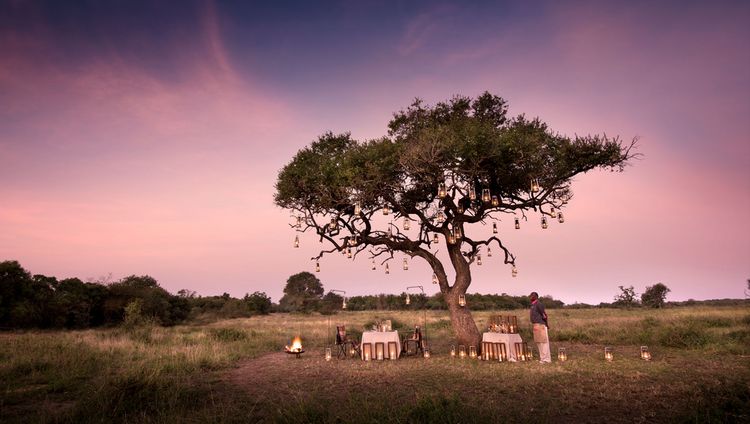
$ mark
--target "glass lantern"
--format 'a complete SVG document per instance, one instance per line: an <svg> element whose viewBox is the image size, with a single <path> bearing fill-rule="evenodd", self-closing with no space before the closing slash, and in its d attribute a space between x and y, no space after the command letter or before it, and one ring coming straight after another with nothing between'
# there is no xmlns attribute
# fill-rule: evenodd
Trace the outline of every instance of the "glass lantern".
<svg viewBox="0 0 750 424"><path fill-rule="evenodd" d="M332 353L331 348L326 348L325 351L325 359L326 361L330 361L332 358Z"/></svg>
<svg viewBox="0 0 750 424"><path fill-rule="evenodd" d="M562 212L558 212L557 217L559 223L564 223L564 217Z"/></svg>
<svg viewBox="0 0 750 424"><path fill-rule="evenodd" d="M466 299L464 294L460 294L459 297L459 301L458 299L459 306L464 307L466 306Z"/></svg>
<svg viewBox="0 0 750 424"><path fill-rule="evenodd" d="M432 283L434 284L438 284L439 282L438 278L436 274L437 273L433 273L432 278Z"/></svg>
<svg viewBox="0 0 750 424"><path fill-rule="evenodd" d="M487 255L488 257L492 257L492 252L490 247L488 247L487 250Z"/></svg>
<svg viewBox="0 0 750 424"><path fill-rule="evenodd" d="M499 200L498 196L494 195L492 197L491 203L493 207L495 207L499 206Z"/></svg>
<svg viewBox="0 0 750 424"><path fill-rule="evenodd" d="M493 234L498 234L497 222L493 222Z"/></svg>
<svg viewBox="0 0 750 424"><path fill-rule="evenodd" d="M406 305L410 305L411 302L409 293L406 294L405 303Z"/></svg>
<svg viewBox="0 0 750 424"><path fill-rule="evenodd" d="M566 348L562 347L558 349L558 359L560 362L564 362L568 359L567 358Z"/></svg>
<svg viewBox="0 0 750 424"><path fill-rule="evenodd" d="M386 263L385 268L385 274L389 274L390 273L389 270L389 265L390 264Z"/></svg>
<svg viewBox="0 0 750 424"><path fill-rule="evenodd" d="M604 359L609 362L613 361L613 351L611 347L605 347L604 350Z"/></svg>
<svg viewBox="0 0 750 424"><path fill-rule="evenodd" d="M648 361L652 360L651 359L651 355L647 346L641 346L640 349L640 355L641 359Z"/></svg>
<svg viewBox="0 0 750 424"><path fill-rule="evenodd" d="M459 345L459 356L462 360L463 359L466 357L466 350L464 345Z"/></svg>
<svg viewBox="0 0 750 424"><path fill-rule="evenodd" d="M516 230L520 229L520 221L518 217L515 217L514 220L514 225Z"/></svg>
<svg viewBox="0 0 750 424"><path fill-rule="evenodd" d="M320 272L320 266L319 262L316 262L315 268L315 272Z"/></svg>
<svg viewBox="0 0 750 424"><path fill-rule="evenodd" d="M546 216L542 216L541 219L541 225L542 229L547 229L548 227L548 222Z"/></svg>
<svg viewBox="0 0 750 424"><path fill-rule="evenodd" d="M439 243L439 240L438 235L439 234L435 233L433 238L432 243L435 244Z"/></svg>
<svg viewBox="0 0 750 424"><path fill-rule="evenodd" d="M410 230L410 220L406 219L404 220L403 229L406 231Z"/></svg>
<svg viewBox="0 0 750 424"><path fill-rule="evenodd" d="M354 215L360 215L361 213L361 203L359 202L355 202L354 207Z"/></svg>
<svg viewBox="0 0 750 424"><path fill-rule="evenodd" d="M477 199L477 196L475 188L472 185L469 190L469 199L473 201Z"/></svg>
<svg viewBox="0 0 750 424"><path fill-rule="evenodd" d="M407 270L409 269L408 262L408 261L405 257L403 260L403 270Z"/></svg>
<svg viewBox="0 0 750 424"><path fill-rule="evenodd" d="M439 183L438 186L438 192L437 194L440 199L442 199L447 196L447 192L446 187L444 183Z"/></svg>
<svg viewBox="0 0 750 424"><path fill-rule="evenodd" d="M518 273L517 267L514 265L513 264L512 271L512 277L517 277Z"/></svg>
<svg viewBox="0 0 750 424"><path fill-rule="evenodd" d="M472 346L469 347L469 357L472 359L476 359L477 357L476 347L472 345Z"/></svg>
<svg viewBox="0 0 750 424"><path fill-rule="evenodd" d="M491 200L490 190L487 188L486 188L482 190L482 201L485 203L489 203Z"/></svg>
<svg viewBox="0 0 750 424"><path fill-rule="evenodd" d="M481 255L477 255L477 265L480 266L482 265L482 260Z"/></svg>
<svg viewBox="0 0 750 424"><path fill-rule="evenodd" d="M300 246L300 241L298 235L295 235L294 244L294 248L299 248Z"/></svg>

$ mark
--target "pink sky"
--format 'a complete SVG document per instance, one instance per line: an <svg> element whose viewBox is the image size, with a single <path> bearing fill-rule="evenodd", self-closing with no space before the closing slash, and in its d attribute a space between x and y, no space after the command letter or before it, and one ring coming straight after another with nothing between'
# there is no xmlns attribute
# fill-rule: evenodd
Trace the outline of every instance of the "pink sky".
<svg viewBox="0 0 750 424"><path fill-rule="evenodd" d="M511 113L542 117L555 130L567 135L605 132L628 140L639 135L642 159L621 174L594 172L577 178L565 223L543 231L534 220L516 232L501 224L504 241L518 257L519 278L495 256L476 269L470 292L525 294L533 290L572 302L611 301L619 285L635 286L637 293L660 281L672 289L668 299L742 297L750 274L750 139L750 56L744 42L750 38L748 5L728 2L713 7L583 4L500 7L472 5L404 6L392 17L376 5L333 6L325 11L302 9L290 17L273 8L240 10L198 1L193 11L155 28L140 14L124 17L108 9L47 12L21 3L9 5L11 20L0 21L0 172L0 260L15 259L33 273L85 279L148 273L173 293L184 287L205 295L265 291L277 302L289 275L314 268L309 259L320 247L311 235L303 237L301 249L293 249L288 213L272 205L273 188L278 170L321 133L349 131L359 140L383 136L391 114L418 96L432 103L459 94L475 96L486 89L509 100ZM346 290L347 294L397 293L416 283L435 293L427 266L414 262L406 272L394 261L391 274L370 271L369 260L348 261L339 256L324 259L319 277L327 289ZM89 33L63 19L67 14L94 22Z"/></svg>

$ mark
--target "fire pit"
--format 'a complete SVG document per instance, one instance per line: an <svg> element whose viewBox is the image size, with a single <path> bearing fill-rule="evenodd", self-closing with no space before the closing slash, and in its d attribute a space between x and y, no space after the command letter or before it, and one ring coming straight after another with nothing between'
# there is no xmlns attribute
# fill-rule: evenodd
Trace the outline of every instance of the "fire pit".
<svg viewBox="0 0 750 424"><path fill-rule="evenodd" d="M300 358L300 355L305 352L302 346L301 338L300 336L296 336L292 341L292 343L291 347L287 345L286 347L285 345L285 352L288 354L292 354L296 355L296 358Z"/></svg>

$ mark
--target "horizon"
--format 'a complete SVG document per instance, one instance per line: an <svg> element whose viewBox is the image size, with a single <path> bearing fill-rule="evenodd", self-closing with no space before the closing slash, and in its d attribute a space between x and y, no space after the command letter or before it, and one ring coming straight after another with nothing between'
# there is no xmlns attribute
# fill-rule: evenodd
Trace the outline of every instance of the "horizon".
<svg viewBox="0 0 750 424"><path fill-rule="evenodd" d="M509 115L538 116L559 134L617 134L626 142L638 136L642 157L622 173L592 172L577 177L572 185L574 198L564 210L566 222L543 231L530 220L517 232L500 223L502 241L518 257L518 279L496 257L473 269L469 292L526 295L530 292L550 293L567 304L608 302L621 286L634 286L638 294L660 281L671 289L667 301L743 298L750 272L750 120L750 54L743 40L750 39L750 3L735 1L701 4L632 2L512 3L397 2L393 4L330 2L322 3L238 4L196 0L188 2L107 4L7 2L0 6L0 191L0 260L16 260L31 273L84 280L149 274L169 291L226 292L237 298L259 290L278 300L289 275L312 271L325 287L362 295L402 291L417 283L434 293L430 270L424 262L412 261L408 272L393 261L391 275L370 271L368 259L353 263L336 254L321 260L321 273L313 272L318 246L308 234L294 250L290 214L272 204L277 173L299 151L326 131L349 132L359 141L382 137L391 116L418 96L431 105L458 94L475 97L485 90L509 100Z"/></svg>

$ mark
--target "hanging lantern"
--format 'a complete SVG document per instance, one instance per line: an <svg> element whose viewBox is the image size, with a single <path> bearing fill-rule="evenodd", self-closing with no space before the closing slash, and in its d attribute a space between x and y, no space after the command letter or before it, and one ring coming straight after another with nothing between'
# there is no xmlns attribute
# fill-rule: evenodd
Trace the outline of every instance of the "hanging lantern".
<svg viewBox="0 0 750 424"><path fill-rule="evenodd" d="M438 186L438 192L437 194L440 199L442 199L447 196L447 192L446 187L444 183L439 183Z"/></svg>
<svg viewBox="0 0 750 424"><path fill-rule="evenodd" d="M474 189L473 184L469 189L469 199L473 201L477 199L477 196L475 188Z"/></svg>
<svg viewBox="0 0 750 424"><path fill-rule="evenodd" d="M406 294L405 303L406 305L410 305L411 301L410 302L410 297L409 293Z"/></svg>
<svg viewBox="0 0 750 424"><path fill-rule="evenodd" d="M493 234L497 234L498 232L497 223L495 222L493 222Z"/></svg>
<svg viewBox="0 0 750 424"><path fill-rule="evenodd" d="M515 217L514 220L514 225L516 230L520 229L520 219L517 217Z"/></svg>
<svg viewBox="0 0 750 424"><path fill-rule="evenodd" d="M302 218L301 216L297 216L296 219L296 228L301 228L302 222Z"/></svg>
<svg viewBox="0 0 750 424"><path fill-rule="evenodd" d="M481 255L477 255L477 265L480 266L482 265L482 260Z"/></svg>
<svg viewBox="0 0 750 424"><path fill-rule="evenodd" d="M443 224L441 223L445 222L445 214L441 211L439 211L436 219L438 225Z"/></svg>
<svg viewBox="0 0 750 424"><path fill-rule="evenodd" d="M491 203L493 207L495 207L499 206L499 200L498 196L494 195L492 195L492 198Z"/></svg>
<svg viewBox="0 0 750 424"><path fill-rule="evenodd" d="M456 226L453 228L454 232L454 237L457 239L455 240L460 240L462 237L462 232L460 227L458 226Z"/></svg>
<svg viewBox="0 0 750 424"><path fill-rule="evenodd" d="M487 250L487 255L488 257L492 257L492 252L490 247L488 247Z"/></svg>
<svg viewBox="0 0 750 424"><path fill-rule="evenodd" d="M558 212L557 217L559 223L564 223L564 217L562 212Z"/></svg>
<svg viewBox="0 0 750 424"><path fill-rule="evenodd" d="M436 273L433 273L432 279L432 283L434 284L438 284L439 281L437 276Z"/></svg>
<svg viewBox="0 0 750 424"><path fill-rule="evenodd" d="M530 189L531 193L536 193L540 191L540 186L538 180L539 179L533 178L531 181L531 185Z"/></svg>
<svg viewBox="0 0 750 424"><path fill-rule="evenodd" d="M640 349L640 355L641 359L648 361L652 360L651 359L651 355L647 346L641 346Z"/></svg>
<svg viewBox="0 0 750 424"><path fill-rule="evenodd" d="M486 188L482 190L482 201L485 203L489 203L491 200L490 190L487 188Z"/></svg>
<svg viewBox="0 0 750 424"><path fill-rule="evenodd" d="M450 232L447 238L448 243L450 244L454 244L456 243L456 239L453 233L454 232Z"/></svg>
<svg viewBox="0 0 750 424"><path fill-rule="evenodd" d="M298 248L300 247L300 243L298 235L295 235L294 244L294 248Z"/></svg>
<svg viewBox="0 0 750 424"><path fill-rule="evenodd" d="M332 228L337 227L337 221L335 217L331 217L330 226Z"/></svg>
<svg viewBox="0 0 750 424"><path fill-rule="evenodd" d="M389 274L390 273L389 270L389 265L390 264L386 263L385 268L385 274Z"/></svg>
<svg viewBox="0 0 750 424"><path fill-rule="evenodd" d="M347 309L347 306L346 297L343 297L342 300L342 309Z"/></svg>
<svg viewBox="0 0 750 424"><path fill-rule="evenodd" d="M410 229L410 220L406 219L404 222L403 227L405 231L411 230Z"/></svg>
<svg viewBox="0 0 750 424"><path fill-rule="evenodd" d="M460 294L459 297L459 302L458 300L459 306L464 307L466 306L466 299L464 294Z"/></svg>
<svg viewBox="0 0 750 424"><path fill-rule="evenodd" d="M548 228L548 224L546 216L542 216L541 219L541 225L542 229L546 229Z"/></svg>
<svg viewBox="0 0 750 424"><path fill-rule="evenodd" d="M568 359L567 358L566 348L560 347L558 350L558 359L560 362L564 362Z"/></svg>
<svg viewBox="0 0 750 424"><path fill-rule="evenodd" d="M317 263L316 261L315 272L320 272L320 265L318 261Z"/></svg>
<svg viewBox="0 0 750 424"><path fill-rule="evenodd" d="M556 211L555 213L555 208L553 207L551 207L550 212L550 216L552 217L556 217L557 215Z"/></svg>
<svg viewBox="0 0 750 424"><path fill-rule="evenodd" d="M393 237L392 230L389 224L387 232L388 233L388 237L389 239Z"/></svg>
<svg viewBox="0 0 750 424"><path fill-rule="evenodd" d="M512 277L517 277L518 271L515 265L513 265L512 270Z"/></svg>
<svg viewBox="0 0 750 424"><path fill-rule="evenodd" d="M346 250L346 254L347 258L352 258L352 251L350 247L349 246Z"/></svg>
<svg viewBox="0 0 750 424"><path fill-rule="evenodd" d="M384 205L382 209L383 216L384 215L389 215L391 211L390 207L388 205Z"/></svg>
<svg viewBox="0 0 750 424"><path fill-rule="evenodd" d="M408 264L408 262L406 258L404 258L403 261L403 270L407 270L409 269Z"/></svg>
<svg viewBox="0 0 750 424"><path fill-rule="evenodd" d="M433 238L432 243L435 244L439 243L439 238L437 233L435 233Z"/></svg>
<svg viewBox="0 0 750 424"><path fill-rule="evenodd" d="M356 235L354 236L349 238L349 245L351 246L355 246L357 243L357 237Z"/></svg>
<svg viewBox="0 0 750 424"><path fill-rule="evenodd" d="M463 204L459 202L459 204L457 206L457 213L460 215L464 213L464 209Z"/></svg>
<svg viewBox="0 0 750 424"><path fill-rule="evenodd" d="M376 263L374 259L372 261L372 266L371 268L372 270L376 270Z"/></svg>
<svg viewBox="0 0 750 424"><path fill-rule="evenodd" d="M354 215L358 215L357 216L361 214L361 204L358 200L354 205Z"/></svg>
<svg viewBox="0 0 750 424"><path fill-rule="evenodd" d="M605 347L604 352L604 356L605 360L609 362L613 361L613 351L611 347Z"/></svg>

